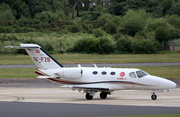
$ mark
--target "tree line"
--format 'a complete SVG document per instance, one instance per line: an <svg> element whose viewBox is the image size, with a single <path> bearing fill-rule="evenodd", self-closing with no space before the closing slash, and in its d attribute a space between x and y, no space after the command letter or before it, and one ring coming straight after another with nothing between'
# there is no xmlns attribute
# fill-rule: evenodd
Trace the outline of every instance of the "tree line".
<svg viewBox="0 0 180 117"><path fill-rule="evenodd" d="M86 41L88 40L93 43L100 43L104 43L106 39L100 39L105 37L105 35L113 35L113 39L109 39L115 41L117 47L115 49L111 49L112 52L116 51L124 53L154 53L162 48L162 42L166 45L165 43L170 40L176 38L180 38L180 1L174 0L0 0L0 33L17 33L38 32L42 32L47 33L56 32L60 34L63 33L77 33L75 32L89 33L93 34L96 41L93 39L85 39ZM83 48L81 50L77 49L78 41L74 46L74 48L69 48L69 51L74 52L82 52ZM138 47L142 44L150 48L156 48L148 51L150 52L142 52L144 47ZM107 52L95 52L99 50L90 51L92 49L87 49L88 53L105 53ZM79 20L73 19L79 17ZM144 43L153 43L149 45ZM81 40L83 44L84 40ZM98 44L92 46L98 46ZM122 45L119 48L118 45ZM132 48L137 48L136 50ZM1 36L1 40L3 40Z"/></svg>

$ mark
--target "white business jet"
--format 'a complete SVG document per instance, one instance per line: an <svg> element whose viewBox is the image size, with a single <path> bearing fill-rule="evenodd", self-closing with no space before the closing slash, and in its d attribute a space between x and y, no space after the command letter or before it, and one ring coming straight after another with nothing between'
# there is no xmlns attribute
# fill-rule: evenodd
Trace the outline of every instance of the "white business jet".
<svg viewBox="0 0 180 117"><path fill-rule="evenodd" d="M157 98L158 97L154 94L157 92L168 92L170 88L171 89L175 88L176 84L173 82L169 80L160 77L154 76L151 75L139 69L116 68L98 68L95 64L94 67L81 67L79 64L78 67L66 68L58 62L44 50L38 45L34 44L20 44L20 46L7 46L5 47L10 48L25 49L26 51L34 62L38 69L34 72L39 75L37 78L47 79L62 84L60 85L64 85L61 87L68 87L72 88L72 90L84 91L85 94L86 92L86 96L85 96L87 100L91 100L95 94L97 92L101 92L100 94L100 98L102 99L106 99L108 94L110 94L114 91L119 90L152 90L152 97L151 95L152 100L156 100Z"/></svg>

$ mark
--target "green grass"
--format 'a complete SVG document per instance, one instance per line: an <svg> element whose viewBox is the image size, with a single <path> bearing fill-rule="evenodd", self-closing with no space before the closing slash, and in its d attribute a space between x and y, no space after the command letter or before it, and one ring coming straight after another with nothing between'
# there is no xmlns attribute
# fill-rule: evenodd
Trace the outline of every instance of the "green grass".
<svg viewBox="0 0 180 117"><path fill-rule="evenodd" d="M180 66L145 66L141 67L136 67L143 70L152 75L153 75L169 79L180 79ZM38 76L34 73L36 69L34 68L11 68L9 69L0 69L0 78L35 78ZM127 67L130 68L134 68L132 67Z"/></svg>
<svg viewBox="0 0 180 117"><path fill-rule="evenodd" d="M68 54L64 53L66 54L56 54L52 55L57 61L63 64L74 63L112 63L151 63L156 62L160 63L165 62L180 62L180 55L179 53L173 54L113 54L107 55L89 54ZM1 55L0 58L0 65L13 64L34 64L33 62L28 55Z"/></svg>
<svg viewBox="0 0 180 117"><path fill-rule="evenodd" d="M79 40L85 38L90 38L94 35L90 34L80 33L71 33L63 34L59 34L55 32L49 33L34 32L30 32L28 33L15 33L14 36L16 36L18 39L23 40L21 39L25 40L29 40L31 39L39 42L43 44L45 43L49 43L53 45L54 49L54 51L56 51L60 50L59 44L60 46L60 40L63 46L63 49L67 49L68 48L73 47L74 43ZM0 33L0 35L4 35L8 36L13 35L12 33L8 33L4 34L5 33ZM5 46L10 45L11 45L12 42L7 42L6 41ZM113 37L110 35L109 35L106 37L110 39ZM20 45L18 44L23 42L15 42L15 45Z"/></svg>
<svg viewBox="0 0 180 117"><path fill-rule="evenodd" d="M135 68L141 69L152 75L153 75L169 79L180 79L180 71L179 73L180 69L180 66L139 66ZM134 68L132 67L127 67L130 68Z"/></svg>
<svg viewBox="0 0 180 117"><path fill-rule="evenodd" d="M110 116L113 117L180 117L180 115L178 114L174 114L170 115L140 115L126 116Z"/></svg>
<svg viewBox="0 0 180 117"><path fill-rule="evenodd" d="M0 69L0 78L35 78L38 76L35 74L35 70L37 69L31 68L10 68L8 69Z"/></svg>

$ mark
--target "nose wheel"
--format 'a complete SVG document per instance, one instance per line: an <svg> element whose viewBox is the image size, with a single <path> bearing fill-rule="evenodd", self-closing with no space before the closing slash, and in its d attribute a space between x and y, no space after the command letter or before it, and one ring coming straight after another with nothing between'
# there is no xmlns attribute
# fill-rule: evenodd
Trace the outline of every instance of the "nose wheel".
<svg viewBox="0 0 180 117"><path fill-rule="evenodd" d="M157 98L157 94L156 96L154 92L153 95L151 97L152 100L156 100Z"/></svg>
<svg viewBox="0 0 180 117"><path fill-rule="evenodd" d="M107 97L107 93L105 92L101 92L100 95L101 100L102 99L106 99Z"/></svg>

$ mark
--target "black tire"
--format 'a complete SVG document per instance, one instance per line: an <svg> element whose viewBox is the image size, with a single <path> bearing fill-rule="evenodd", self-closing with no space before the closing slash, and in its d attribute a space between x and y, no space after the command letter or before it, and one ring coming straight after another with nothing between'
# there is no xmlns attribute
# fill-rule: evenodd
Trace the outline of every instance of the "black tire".
<svg viewBox="0 0 180 117"><path fill-rule="evenodd" d="M86 93L86 99L88 100L92 100L93 99L93 95L92 97L89 93Z"/></svg>
<svg viewBox="0 0 180 117"><path fill-rule="evenodd" d="M156 100L157 99L157 95L153 94L151 97L152 100Z"/></svg>
<svg viewBox="0 0 180 117"><path fill-rule="evenodd" d="M101 92L100 95L101 100L102 99L106 99L107 97L107 93L105 92Z"/></svg>

